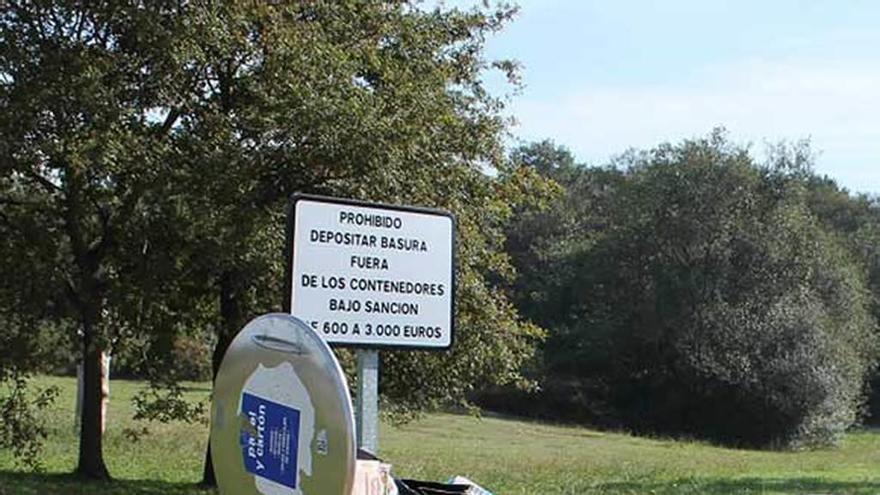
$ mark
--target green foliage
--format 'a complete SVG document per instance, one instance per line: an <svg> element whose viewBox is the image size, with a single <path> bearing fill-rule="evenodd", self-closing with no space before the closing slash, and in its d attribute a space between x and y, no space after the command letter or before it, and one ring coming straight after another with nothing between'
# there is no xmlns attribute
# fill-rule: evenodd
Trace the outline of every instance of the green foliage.
<svg viewBox="0 0 880 495"><path fill-rule="evenodd" d="M867 273L867 280L870 293L870 305L874 320L880 322L880 206L876 198L860 195L855 196L842 189L832 180L828 178L810 177L807 184L807 195L810 208L824 225L834 233L862 265ZM880 380L876 372L871 382L867 421L876 424L880 419Z"/></svg>
<svg viewBox="0 0 880 495"><path fill-rule="evenodd" d="M41 469L40 455L48 427L42 412L53 403L58 391L52 387L33 387L29 379L32 374L51 369L46 363L56 363L58 339L66 347L63 331L70 329L62 324L54 325L43 320L42 316L54 310L44 298L46 289L39 278L28 273L27 261L39 259L39 234L27 226L27 219L15 216L15 210L26 211L30 208L17 187L7 182L0 181L7 188L0 191L0 195L6 193L9 198L7 203L0 202L0 261L0 271L4 279L0 287L0 449L7 449L12 452L17 462L33 470ZM25 227L25 235L16 235L13 225ZM37 268L49 270L48 266L42 265Z"/></svg>
<svg viewBox="0 0 880 495"><path fill-rule="evenodd" d="M135 411L133 419L140 421L148 421L166 423L173 421L183 421L187 423L193 423L198 422L207 423L206 408L206 401L196 403L186 400L183 387L177 382L170 382L162 384L155 382L151 382L149 387L133 398L133 404Z"/></svg>
<svg viewBox="0 0 880 495"><path fill-rule="evenodd" d="M536 176L512 171L495 180L484 173L484 166L503 167L500 139L505 124L498 112L502 104L483 89L481 76L490 66L481 52L486 35L500 28L513 12L506 9L464 12L444 9L423 10L403 2L376 2L263 5L229 4L186 10L192 18L187 67L199 68L192 78L203 81L181 104L166 109L179 120L172 130L174 171L168 175L167 200L177 205L168 218L180 229L181 245L175 252L189 269L183 276L203 311L216 311L208 320L218 335L214 365L232 337L252 316L279 308L282 301L284 207L288 194L298 191L394 203L441 207L456 213L459 237L457 345L451 354L391 353L384 356L382 394L399 409L423 408L445 401L461 401L467 391L484 383L516 381L521 362L530 356L538 329L522 322L493 282L510 274L510 267L501 251L504 225L515 203L528 200L522 188L539 182Z"/></svg>
<svg viewBox="0 0 880 495"><path fill-rule="evenodd" d="M11 450L17 462L36 472L42 469L41 455L43 451L43 442L48 436L49 426L43 413L55 400L60 391L57 387L51 386L33 390L27 378L17 373L8 373L0 371L0 419L0 448Z"/></svg>
<svg viewBox="0 0 880 495"><path fill-rule="evenodd" d="M833 442L859 418L865 381L874 367L877 345L865 272L837 233L832 232L811 212L808 159L802 148L776 151L767 167L758 166L745 150L728 144L719 132L708 138L623 156L617 165L626 171L609 185L593 178L594 189L608 192L597 229L582 228L572 236L578 249L561 258L561 283L537 286L539 295L556 300L551 311L537 315L551 331L543 351L545 379L577 384L589 416L642 431L682 433L736 444L797 446ZM567 193L587 204L596 204L596 198L570 187Z"/></svg>
<svg viewBox="0 0 880 495"><path fill-rule="evenodd" d="M573 304L566 294L576 275L576 270L572 270L572 260L593 247L605 226L616 186L622 179L622 174L614 168L589 168L576 163L568 150L549 141L544 141L519 148L511 153L511 162L517 167L531 171L550 181L555 189L546 192L547 201L521 207L507 229L505 249L510 255L518 275L508 289L513 300L523 315L540 326L549 326Z"/></svg>

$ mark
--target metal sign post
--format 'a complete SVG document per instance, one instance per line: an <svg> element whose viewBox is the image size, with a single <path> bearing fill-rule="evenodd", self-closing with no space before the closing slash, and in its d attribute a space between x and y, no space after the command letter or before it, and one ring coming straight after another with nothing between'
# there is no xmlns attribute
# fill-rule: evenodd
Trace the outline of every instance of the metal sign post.
<svg viewBox="0 0 880 495"><path fill-rule="evenodd" d="M358 446L375 453L378 446L378 401L379 349L389 348L433 350L447 350L454 342L454 217L448 212L432 209L368 203L344 199L295 194L291 199L288 223L286 310L304 321L330 344L358 348L357 421Z"/></svg>
<svg viewBox="0 0 880 495"><path fill-rule="evenodd" d="M379 352L373 349L362 349L357 351L357 384L356 421L357 442L359 447L373 453L378 453L379 421L378 398Z"/></svg>

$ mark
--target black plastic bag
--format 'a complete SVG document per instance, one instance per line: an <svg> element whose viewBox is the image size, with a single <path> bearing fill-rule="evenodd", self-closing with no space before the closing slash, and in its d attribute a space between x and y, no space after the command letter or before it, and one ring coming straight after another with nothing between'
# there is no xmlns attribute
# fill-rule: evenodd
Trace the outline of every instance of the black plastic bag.
<svg viewBox="0 0 880 495"><path fill-rule="evenodd" d="M400 495L466 495L470 487L468 485L446 484L413 480L402 480L394 479Z"/></svg>

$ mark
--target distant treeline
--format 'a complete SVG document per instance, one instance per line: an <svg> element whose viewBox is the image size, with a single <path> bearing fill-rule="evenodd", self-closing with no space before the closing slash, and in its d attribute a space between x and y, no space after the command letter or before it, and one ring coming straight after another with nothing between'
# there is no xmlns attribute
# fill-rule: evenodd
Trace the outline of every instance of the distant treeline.
<svg viewBox="0 0 880 495"><path fill-rule="evenodd" d="M529 371L539 388L530 392L494 389L476 395L482 404L516 413L590 422L649 433L680 434L740 445L799 446L829 443L866 416L871 381L877 362L877 326L880 309L880 204L869 196L850 194L831 179L814 174L808 144L772 146L760 162L748 148L732 145L720 129L708 137L626 154L607 167L580 166L566 149L547 141L522 147L511 157L518 165L532 168L561 186L561 194L544 209L523 209L509 228L506 247L520 276L507 289L520 314L547 330L547 337Z"/></svg>

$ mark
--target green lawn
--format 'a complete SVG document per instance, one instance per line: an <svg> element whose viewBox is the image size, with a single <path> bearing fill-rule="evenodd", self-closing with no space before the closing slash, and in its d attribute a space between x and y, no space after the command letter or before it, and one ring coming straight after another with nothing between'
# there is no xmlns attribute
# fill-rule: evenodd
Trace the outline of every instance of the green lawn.
<svg viewBox="0 0 880 495"><path fill-rule="evenodd" d="M455 474L466 475L498 494L828 494L880 494L880 432L858 432L849 435L838 449L792 453L776 453L723 449L699 443L644 439L632 436L498 418L478 418L440 414L400 428L385 426L381 434L381 455L393 464L398 476L441 481ZM112 383L111 405L106 442L106 460L117 481L108 486L85 485L63 474L73 469L76 458L76 438L72 431L74 381L66 378L45 378L40 381L61 386L63 395L51 413L53 429L45 454L46 474L32 475L17 469L8 453L0 450L0 495L122 494L158 495L211 494L194 486L200 475L207 427L203 425L150 425L150 434L134 445L122 435L123 428L132 427L130 398L142 384L117 380ZM194 401L208 397L207 385L193 384L189 392Z"/></svg>

